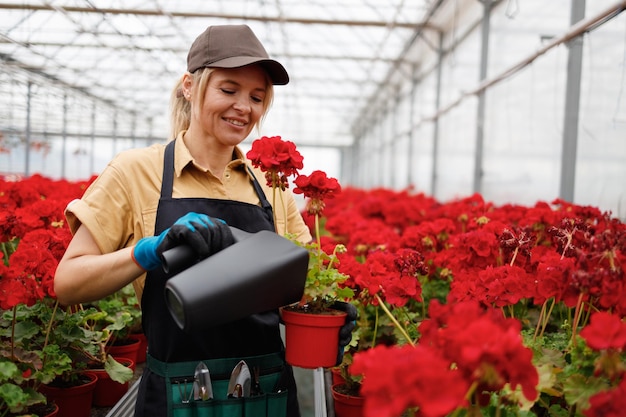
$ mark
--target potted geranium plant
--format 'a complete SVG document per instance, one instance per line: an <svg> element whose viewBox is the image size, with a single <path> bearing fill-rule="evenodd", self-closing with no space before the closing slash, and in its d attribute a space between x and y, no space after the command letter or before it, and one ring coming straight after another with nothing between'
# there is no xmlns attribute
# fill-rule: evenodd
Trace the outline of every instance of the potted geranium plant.
<svg viewBox="0 0 626 417"><path fill-rule="evenodd" d="M120 290L102 299L91 304L102 313L93 317L97 320L97 330L109 329L107 345L105 350L115 358L120 357L130 358L135 364L139 363L139 350L142 344L142 340L136 335L141 329L141 309L138 303L133 286L130 284Z"/></svg>
<svg viewBox="0 0 626 417"><path fill-rule="evenodd" d="M275 196L278 189L284 190L289 187L288 176L296 176L294 193L303 195L308 199L306 212L315 222L312 228L314 240L310 242L299 242L290 234L286 227L280 232L309 251L309 266L301 302L281 308L281 316L286 328L287 361L293 365L308 368L330 367L335 365L337 360L339 329L346 321L346 312L333 307L337 301L346 301L352 297L352 289L341 285L348 277L337 270L339 253L345 249L342 245L333 244L331 236L323 237L320 232L320 220L324 207L324 200L332 197L342 190L336 178L328 178L323 171L316 171L309 175L300 175L298 171L303 168L303 159L292 142L283 140L278 136L261 138L253 142L252 148L247 154L253 165L264 171L267 183L274 191ZM298 336L305 334L303 322L310 320L329 322L329 324L318 323L315 327L321 330L321 335L308 335L301 345ZM276 211L276 197L273 206Z"/></svg>
<svg viewBox="0 0 626 417"><path fill-rule="evenodd" d="M51 338L57 318L58 303L55 298L52 282L55 269L69 239L59 223L55 221L52 215L43 218L34 212L28 219L41 227L29 230L19 216L27 217L27 211L15 209L11 214L5 214L2 226L2 238L0 242L0 306L2 312L0 319L0 411L0 415L7 416L23 415L35 412L42 415L54 410L55 405L51 404L47 408L42 408L48 401L39 388L59 376L71 371L71 358Z"/></svg>
<svg viewBox="0 0 626 417"><path fill-rule="evenodd" d="M134 375L135 363L132 359L123 357L114 357L109 351L110 343L117 333L125 330L133 319L131 314L117 309L116 313L111 314L92 305L77 305L65 309L64 321L54 336L58 338L57 344L64 343L63 348L71 352L74 366L80 375L92 374L96 375L97 379L93 394L93 404L97 406L112 406L128 389L128 383Z"/></svg>
<svg viewBox="0 0 626 417"><path fill-rule="evenodd" d="M337 270L339 263L338 254L345 251L345 247L335 242L331 236L321 236L320 219L324 209L324 200L333 197L342 189L335 178L328 178L324 172L318 170L309 175L299 175L294 182L296 186L294 193L304 195L307 200L306 213L314 218L314 240L303 245L309 252L309 266L302 299L298 303L283 307L281 311L285 327L287 350L287 361L293 365L308 368L330 367L336 365L339 334L339 328L345 324L347 314L345 310L337 308L340 302L350 301L354 294L353 290L343 284L349 277Z"/></svg>

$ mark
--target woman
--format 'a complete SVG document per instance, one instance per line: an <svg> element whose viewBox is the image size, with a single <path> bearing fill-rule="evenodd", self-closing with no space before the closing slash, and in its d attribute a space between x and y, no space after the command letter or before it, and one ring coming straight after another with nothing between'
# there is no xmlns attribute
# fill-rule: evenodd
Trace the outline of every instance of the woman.
<svg viewBox="0 0 626 417"><path fill-rule="evenodd" d="M273 85L288 84L289 78L284 66L270 58L250 28L244 25L211 26L193 42L187 58L188 69L172 92L172 123L175 141L123 152L114 158L81 199L69 203L66 215L74 236L56 272L55 291L60 301L67 305L97 300L132 283L141 301L144 331L148 339L148 360L140 385L135 413L137 417L192 415L191 408L222 407L221 415L230 415L227 408L246 409L246 415L299 416L295 385L291 368L284 363L278 311L254 315L238 321L214 327L201 334L187 334L179 329L166 308L163 291L167 276L160 267L160 253L183 242L191 243L200 256L207 256L234 242L228 224L252 233L262 230L281 231L285 222L290 233L303 242L312 239L289 190L284 192L285 210L280 208L274 213L266 197L272 189L256 180L264 174L251 168L238 146L260 122L273 99ZM228 398L227 384L231 371L243 358L254 378L260 379L263 395L257 393L258 410L252 401ZM195 370L201 360L207 365L213 382L213 400L194 399L193 383Z"/></svg>

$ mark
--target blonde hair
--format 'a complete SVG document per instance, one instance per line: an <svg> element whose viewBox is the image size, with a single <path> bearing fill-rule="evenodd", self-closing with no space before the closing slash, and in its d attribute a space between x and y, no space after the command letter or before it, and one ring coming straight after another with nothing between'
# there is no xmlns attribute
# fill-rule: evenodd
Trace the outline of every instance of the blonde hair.
<svg viewBox="0 0 626 417"><path fill-rule="evenodd" d="M186 100L182 91L183 76L178 80L171 94L170 101L170 122L171 126L170 139L174 139L180 132L189 128L191 117L191 106L192 102L202 107L204 97L209 81L214 70L213 68L202 68L191 74L192 80L192 101ZM270 78L266 73L267 86L265 97L263 104L263 113L259 121L255 127L258 132L261 123L264 119L273 101L274 96L273 91L273 85Z"/></svg>

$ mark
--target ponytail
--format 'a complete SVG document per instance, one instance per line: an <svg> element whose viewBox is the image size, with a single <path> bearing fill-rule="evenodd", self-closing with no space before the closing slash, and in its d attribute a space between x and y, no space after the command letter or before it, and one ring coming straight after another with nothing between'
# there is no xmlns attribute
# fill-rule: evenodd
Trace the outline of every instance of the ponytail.
<svg viewBox="0 0 626 417"><path fill-rule="evenodd" d="M184 96L182 90L182 82L183 78L181 77L176 84L170 96L170 139L175 139L180 131L188 129L190 124L191 112L191 104Z"/></svg>

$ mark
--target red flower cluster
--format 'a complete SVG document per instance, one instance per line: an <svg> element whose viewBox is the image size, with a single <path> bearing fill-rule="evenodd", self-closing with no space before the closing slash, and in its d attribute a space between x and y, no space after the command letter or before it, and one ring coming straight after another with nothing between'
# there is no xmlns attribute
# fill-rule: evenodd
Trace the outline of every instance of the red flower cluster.
<svg viewBox="0 0 626 417"><path fill-rule="evenodd" d="M9 259L10 266L0 265L0 308L9 309L18 304L25 304L30 306L47 296L55 297L53 286L54 273L61 258L71 238L71 234L67 228L61 228L57 231L49 229L36 229L26 233L19 243L18 247Z"/></svg>
<svg viewBox="0 0 626 417"><path fill-rule="evenodd" d="M416 277L420 274L425 275L427 271L423 256L418 252L411 249L401 249L395 252L387 251L374 251L368 255L363 263L351 262L349 257L344 255L340 256L341 262L339 268L341 272L353 278L352 282L357 290L367 290L366 294L361 298L363 302L377 304L377 300L371 300L376 294L383 300L395 306L402 307L411 299L421 302L421 286Z"/></svg>
<svg viewBox="0 0 626 417"><path fill-rule="evenodd" d="M453 363L469 384L477 384L476 393L479 405L485 405L489 400L489 392L499 392L507 382L514 389L519 385L527 399L533 401L538 395L536 387L539 381L538 373L532 362L532 351L523 345L521 334L521 323L514 319L504 319L500 311L482 307L475 301L471 301L441 305L434 299L429 308L429 319L423 321L418 328L422 334L420 343L437 348L449 362L451 367Z"/></svg>
<svg viewBox="0 0 626 417"><path fill-rule="evenodd" d="M437 417L447 415L456 409L466 404L465 396L469 388L466 380L460 377L458 371L451 369L449 361L441 357L437 351L427 346L420 345L413 347L407 345L403 347L381 345L375 348L367 350L355 356L350 372L356 375L366 374L360 391L365 399L364 417L389 417L402 415L403 411L410 407L419 407L421 417Z"/></svg>
<svg viewBox="0 0 626 417"><path fill-rule="evenodd" d="M512 319L505 319L494 310L486 310L473 301L444 306L434 301L431 305L430 319L424 321L419 329L423 334L419 345L413 347L406 345L402 348L379 346L356 354L350 372L355 375L364 374L361 392L365 398L365 416L390 417L399 415L409 407L418 407L421 415L431 417L444 417L459 407L467 406L466 395L471 394L471 402L484 407L488 402L491 392L498 392L508 383L513 388L519 385L529 400L534 400L538 394L536 388L539 378L536 368L532 365L532 351L522 345L519 322Z"/></svg>
<svg viewBox="0 0 626 417"><path fill-rule="evenodd" d="M595 350L607 350L611 349L621 351L626 350L626 323L618 318L617 316L606 312L597 312L591 316L590 324L581 331L580 336L584 338L588 346Z"/></svg>
<svg viewBox="0 0 626 417"><path fill-rule="evenodd" d="M302 194L309 199L307 207L307 212L312 215L320 215L323 211L325 206L324 199L332 198L341 191L341 187L337 179L327 177L326 173L322 171L317 170L312 172L310 176L304 175L300 175L293 181L296 186L294 190L294 194Z"/></svg>
<svg viewBox="0 0 626 417"><path fill-rule="evenodd" d="M78 182L56 181L37 175L18 182L0 180L0 258L4 262L0 262L0 309L10 309L19 304L32 305L47 296L54 297L53 280L57 265L71 239L71 235L64 218L64 209L72 199L80 197L91 180Z"/></svg>
<svg viewBox="0 0 626 417"><path fill-rule="evenodd" d="M284 190L289 187L287 178L292 175L297 175L298 170L303 168L303 156L297 151L294 143L290 141L283 141L280 136L265 137L265 136L254 141L251 148L246 155L254 167L260 168L266 175L267 185Z"/></svg>

